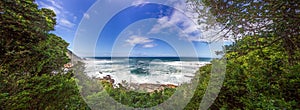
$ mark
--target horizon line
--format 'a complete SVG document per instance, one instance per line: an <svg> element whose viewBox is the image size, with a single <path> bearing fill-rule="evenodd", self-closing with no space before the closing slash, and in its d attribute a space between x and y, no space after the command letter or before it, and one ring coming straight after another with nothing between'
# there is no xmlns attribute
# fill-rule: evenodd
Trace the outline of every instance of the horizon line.
<svg viewBox="0 0 300 110"><path fill-rule="evenodd" d="M144 58L149 57L147 58L156 57L169 57L184 58L218 58L216 57L200 57L186 56L181 57L175 56L89 56L87 57L82 57L85 58L94 58L98 57L99 58L109 58L110 57L110 58L114 57L119 58L123 58L138 57L142 57L140 58L146 57Z"/></svg>

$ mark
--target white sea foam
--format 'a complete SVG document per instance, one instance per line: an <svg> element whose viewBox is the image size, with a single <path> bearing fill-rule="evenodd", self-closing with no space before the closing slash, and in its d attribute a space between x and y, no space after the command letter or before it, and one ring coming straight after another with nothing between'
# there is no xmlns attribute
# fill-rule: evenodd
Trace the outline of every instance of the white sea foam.
<svg viewBox="0 0 300 110"><path fill-rule="evenodd" d="M200 67L210 63L209 62L189 61L157 61L151 62L150 61L149 66L143 68L149 70L147 74L135 74L131 73L131 70L135 68L130 65L129 66L128 60L109 60L105 59L101 60L97 59L89 59L85 61L84 61L86 65L86 69L85 71L89 77L98 77L100 78L109 75L114 79L116 84L122 82L120 81L125 80L128 82L135 83L139 83L166 84L172 84L179 85L185 82L189 82L199 68ZM140 62L138 63L142 63L144 62Z"/></svg>

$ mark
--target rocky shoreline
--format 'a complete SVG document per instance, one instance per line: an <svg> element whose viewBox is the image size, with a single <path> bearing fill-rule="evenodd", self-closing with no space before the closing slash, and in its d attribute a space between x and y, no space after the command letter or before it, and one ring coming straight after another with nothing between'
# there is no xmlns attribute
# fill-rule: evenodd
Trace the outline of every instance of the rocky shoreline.
<svg viewBox="0 0 300 110"><path fill-rule="evenodd" d="M101 78L97 78L98 80L107 82L114 86L116 88L121 86L127 89L128 90L130 90L142 92L150 92L161 91L167 88L173 88L173 89L178 87L177 85L171 84L160 84L144 83L129 83L123 80L122 83L118 83L117 85L114 85L115 81L110 75L108 75Z"/></svg>

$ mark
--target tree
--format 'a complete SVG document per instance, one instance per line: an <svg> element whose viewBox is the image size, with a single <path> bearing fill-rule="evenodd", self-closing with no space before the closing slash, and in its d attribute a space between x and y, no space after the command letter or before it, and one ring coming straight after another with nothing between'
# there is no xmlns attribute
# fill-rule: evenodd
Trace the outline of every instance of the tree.
<svg viewBox="0 0 300 110"><path fill-rule="evenodd" d="M38 6L34 2L34 0L1 0L0 3L0 108L3 109L89 109L81 97L75 82L72 71L68 71L66 72L62 71L63 65L70 61L66 55L68 43L56 35L50 33L56 23L55 14L52 10L46 9L38 9Z"/></svg>
<svg viewBox="0 0 300 110"><path fill-rule="evenodd" d="M288 53L289 58L289 62L292 64L295 60L299 60L299 57L296 56L294 51L300 49L300 1L296 0L239 0L205 0L201 1L197 0L188 0L199 14L199 23L205 23L209 24L208 21L214 18L218 23L210 25L216 25L223 28L222 30L228 31L222 37L228 37L230 36L235 39L239 39L247 35L265 37L270 37L270 35L277 38L272 41L273 42L259 44L257 45L266 46L271 45L276 42L280 42L282 39L281 45ZM206 16L207 20L200 20L206 17L203 16Z"/></svg>
<svg viewBox="0 0 300 110"><path fill-rule="evenodd" d="M300 77L298 73L299 71L300 57L300 26L300 12L299 1L289 0L282 1L260 0L205 0L201 1L197 0L189 0L193 9L199 14L199 24L204 23L208 25L208 28L217 27L222 27L221 31L225 31L221 37L230 37L235 40L234 44L226 47L226 54L222 59L227 59L226 70L226 76L221 90L215 101L210 107L210 109L255 109L259 108L268 109L299 109L299 95L299 85ZM201 94L196 94L193 99L201 99ZM198 109L197 106L192 106L191 109ZM202 91L198 87L196 91ZM190 102L191 105L196 105L195 103ZM214 20L217 22L209 22ZM208 73L211 71L203 71Z"/></svg>
<svg viewBox="0 0 300 110"><path fill-rule="evenodd" d="M297 98L300 94L293 91L298 91L299 85L299 81L300 76L296 70L299 69L299 62L291 67L288 63L288 56L283 47L281 47L280 42L275 43L271 46L265 47L262 48L262 52L260 49L256 49L257 45L255 40L253 40L253 36L247 36L237 42L236 45L228 47L229 52L227 52L226 57L228 59L227 63L226 78L220 93L214 104L210 108L235 108L252 109L256 108L277 109L294 109L299 108L299 99ZM271 39L261 38L257 38L260 43L271 41L277 37L272 37Z"/></svg>
<svg viewBox="0 0 300 110"><path fill-rule="evenodd" d="M52 61L58 59L53 59L53 53L61 53L55 57L57 58L62 57L61 59L67 59L67 56L60 54L67 51L66 50L67 43L61 39L54 35L48 33L52 30L54 30L54 26L56 23L55 14L52 10L46 9L38 9L37 5L31 0L5 0L0 2L1 6L0 8L1 12L0 17L0 49L0 66L1 70L0 72L9 73L38 74L47 71L54 71L57 67L53 68L49 68L49 66L55 66L53 65L47 65L46 61ZM63 60L56 65L60 66L68 61ZM49 55L52 53L52 56Z"/></svg>
<svg viewBox="0 0 300 110"><path fill-rule="evenodd" d="M300 97L299 89L300 85L300 74L298 74L300 67L300 62L292 66L288 65L287 52L281 47L279 42L275 43L271 46L263 47L261 52L257 47L256 42L253 38L253 36L247 36L242 39L237 41L235 45L227 46L227 51L225 57L227 59L226 72L226 77L223 84L222 88L214 102L210 107L210 109L259 109L257 108L266 109L298 109L300 100L298 97ZM201 101L207 87L207 83L210 79L212 65L207 65L200 68L200 73L202 80L197 87L197 88L193 97L185 109L199 109L199 104ZM272 36L272 39L261 38L257 38L260 43L269 41L276 38Z"/></svg>

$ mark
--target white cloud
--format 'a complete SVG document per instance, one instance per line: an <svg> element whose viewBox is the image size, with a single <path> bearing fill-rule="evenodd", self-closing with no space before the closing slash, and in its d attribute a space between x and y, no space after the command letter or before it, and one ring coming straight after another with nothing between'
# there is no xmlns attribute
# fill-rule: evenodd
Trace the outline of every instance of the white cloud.
<svg viewBox="0 0 300 110"><path fill-rule="evenodd" d="M137 6L142 5L146 3L149 3L145 0L135 0L132 4L132 5Z"/></svg>
<svg viewBox="0 0 300 110"><path fill-rule="evenodd" d="M126 40L127 44L128 43L132 46L133 46L137 44L143 44L152 42L154 41L148 38L134 35L132 36L130 36L129 39Z"/></svg>
<svg viewBox="0 0 300 110"><path fill-rule="evenodd" d="M195 13L187 8L188 3L187 5L185 2L181 1L177 2L170 2L176 10L173 11L172 15L163 17L158 19L157 24L153 26L153 27L149 32L148 34L154 34L162 32L163 29L175 30L177 29L173 29L177 27L181 29L183 30L180 32L178 32L179 37L181 37L178 39L183 39L189 41L197 41L202 37L199 29L199 25L197 23L197 19L195 19L198 15L199 14Z"/></svg>
<svg viewBox="0 0 300 110"><path fill-rule="evenodd" d="M64 18L63 18L59 20L59 25L65 26L66 27L71 28L75 26L75 24Z"/></svg>
<svg viewBox="0 0 300 110"><path fill-rule="evenodd" d="M77 18L76 16L65 9L64 10L63 3L61 1L57 0L48 0L44 1L40 1L36 2L39 6L39 7L43 8L47 8L52 10L56 13L57 23L58 23L57 27L69 30L69 29L74 27L76 25L72 22L74 22L78 19ZM70 19L72 20L69 20Z"/></svg>
<svg viewBox="0 0 300 110"><path fill-rule="evenodd" d="M85 12L83 17L86 19L89 19L90 17L90 15L86 13Z"/></svg>
<svg viewBox="0 0 300 110"><path fill-rule="evenodd" d="M148 34L152 34L161 33L163 29L175 30L177 30L173 28L180 26L178 27L183 30L182 31L178 33L179 39L187 40L188 41L193 42L191 41L204 42L208 42L212 41L217 38L220 38L220 35L224 34L224 32L219 32L221 31L221 27L207 28L209 29L206 28L208 25L210 21L207 22L207 24L205 23L199 25L197 22L198 22L199 18L198 19L199 14L192 10L188 3L182 2L171 2L171 3L176 10L171 15L167 17L167 16L160 18L157 20L157 24L152 27Z"/></svg>
<svg viewBox="0 0 300 110"><path fill-rule="evenodd" d="M171 28L175 28L175 26L179 26L182 30L183 31L181 32L185 34L178 34L181 36L179 37L186 38L184 39L191 41L195 41L193 40L197 38L191 38L192 37L196 37L198 38L202 36L201 35L199 28L198 30L198 25L191 19L184 14L180 12L176 11L169 17L166 16L159 19L158 18L157 24L153 26L153 27L148 34L153 34L158 33L164 29Z"/></svg>
<svg viewBox="0 0 300 110"><path fill-rule="evenodd" d="M52 4L52 6L53 6L59 9L63 9L62 4L61 6L62 3L57 1L51 0L46 0Z"/></svg>
<svg viewBox="0 0 300 110"><path fill-rule="evenodd" d="M140 44L138 45L142 45L143 48L151 48L156 46L157 45L152 42L154 41L150 39L145 37L134 35L132 36L130 36L129 39L126 40L126 41L129 45L134 46Z"/></svg>
<svg viewBox="0 0 300 110"><path fill-rule="evenodd" d="M156 44L144 44L143 47L146 48L151 48L156 46Z"/></svg>
<svg viewBox="0 0 300 110"><path fill-rule="evenodd" d="M172 24L168 22L168 17L163 17L159 19L158 18L158 22L157 20L158 24L154 25L152 29L150 30L149 34L158 33L163 29L167 28L172 27Z"/></svg>

